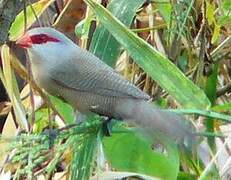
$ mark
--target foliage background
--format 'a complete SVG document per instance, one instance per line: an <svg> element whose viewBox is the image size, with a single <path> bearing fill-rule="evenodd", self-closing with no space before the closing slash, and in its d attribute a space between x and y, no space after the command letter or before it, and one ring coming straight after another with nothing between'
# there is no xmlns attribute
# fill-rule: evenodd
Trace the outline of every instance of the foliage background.
<svg viewBox="0 0 231 180"><path fill-rule="evenodd" d="M172 179L224 179L230 176L229 122L231 121L230 111L231 107L230 98L230 45L231 5L228 0L216 1L209 1L205 0L191 1L187 0L179 1L112 0L108 1L78 0L73 1L51 0L41 0L33 3L25 0L21 3L14 1L5 1L0 5L1 21L1 64L0 77L8 97L1 93L0 111L3 127L0 148L2 152L1 161L1 177L8 177L32 179L36 178L73 179L112 179L126 177ZM69 105L56 98L46 95L32 80L26 59L25 52L14 45L14 41L28 28L36 26L52 26L63 32L82 47L88 49L109 65L113 67L140 88L152 96L156 104L163 108L172 108L175 112L187 114L187 119L191 121L197 130L202 133L195 147L189 148L178 146L167 137L157 134L153 137L145 137L141 129L116 121L110 123L112 133L110 137L105 137L102 131L102 122L100 116L89 117L87 121L79 126L74 125L74 111Z"/></svg>

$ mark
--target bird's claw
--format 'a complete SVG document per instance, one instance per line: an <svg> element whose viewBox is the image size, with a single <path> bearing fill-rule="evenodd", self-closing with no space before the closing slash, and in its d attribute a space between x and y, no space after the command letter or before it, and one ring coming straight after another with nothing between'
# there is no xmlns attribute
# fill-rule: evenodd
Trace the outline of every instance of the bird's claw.
<svg viewBox="0 0 231 180"><path fill-rule="evenodd" d="M102 125L103 134L108 137L111 136L111 130L110 123L112 119L110 118L105 118L105 119Z"/></svg>

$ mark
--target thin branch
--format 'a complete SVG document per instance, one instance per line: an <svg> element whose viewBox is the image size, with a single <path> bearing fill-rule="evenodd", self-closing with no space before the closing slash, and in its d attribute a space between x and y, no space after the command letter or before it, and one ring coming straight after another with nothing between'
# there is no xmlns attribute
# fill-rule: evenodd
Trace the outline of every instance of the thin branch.
<svg viewBox="0 0 231 180"><path fill-rule="evenodd" d="M226 93L227 93L231 92L231 83L226 84L224 87L223 87L219 89L218 90L216 94L218 98L219 97L225 94Z"/></svg>
<svg viewBox="0 0 231 180"><path fill-rule="evenodd" d="M229 44L231 43L231 35L229 36L218 46L212 51L211 56L213 57L220 51L225 47L230 45Z"/></svg>
<svg viewBox="0 0 231 180"><path fill-rule="evenodd" d="M35 16L37 23L38 21L39 27L42 27L42 25L40 21L34 8L30 0L28 0L29 5L34 15L34 18Z"/></svg>

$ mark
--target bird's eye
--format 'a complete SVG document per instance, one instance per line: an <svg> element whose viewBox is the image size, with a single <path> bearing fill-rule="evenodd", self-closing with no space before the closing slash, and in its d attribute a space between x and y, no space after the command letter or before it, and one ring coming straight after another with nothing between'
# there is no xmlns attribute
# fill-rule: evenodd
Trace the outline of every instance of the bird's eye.
<svg viewBox="0 0 231 180"><path fill-rule="evenodd" d="M47 35L43 34L38 37L39 41L44 42L48 41L47 40Z"/></svg>
<svg viewBox="0 0 231 180"><path fill-rule="evenodd" d="M37 35L32 35L30 38L33 44L42 44L47 42L48 40L48 36L45 34L35 34Z"/></svg>
<svg viewBox="0 0 231 180"><path fill-rule="evenodd" d="M59 40L53 37L49 36L46 34L36 34L31 36L30 35L31 42L34 44L43 44L49 42L59 42Z"/></svg>

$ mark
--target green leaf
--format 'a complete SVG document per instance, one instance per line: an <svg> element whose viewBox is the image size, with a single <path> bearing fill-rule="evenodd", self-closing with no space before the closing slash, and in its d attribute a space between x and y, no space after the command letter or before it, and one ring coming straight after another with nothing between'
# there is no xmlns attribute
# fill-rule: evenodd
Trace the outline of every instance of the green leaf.
<svg viewBox="0 0 231 180"><path fill-rule="evenodd" d="M221 26L227 26L231 25L231 15L229 16L222 16L218 17L218 24Z"/></svg>
<svg viewBox="0 0 231 180"><path fill-rule="evenodd" d="M70 179L73 180L80 180L78 179L84 180L88 180L91 174L92 169L94 164L93 163L95 159L95 153L97 146L99 142L97 141L101 141L101 126L97 125L94 126L94 131L92 132L86 132L83 134L84 138L83 144L79 144L79 138L82 136L76 135L73 136L74 140L74 144L72 145L73 151L73 156L71 164L71 172ZM90 116L84 123L87 124L94 124L94 123L99 121L99 117Z"/></svg>
<svg viewBox="0 0 231 180"><path fill-rule="evenodd" d="M183 51L181 56L179 58L177 63L179 68L182 70L180 71L186 72L187 70L188 60L188 56L186 51Z"/></svg>
<svg viewBox="0 0 231 180"><path fill-rule="evenodd" d="M223 10L224 9L228 11L230 11L231 9L231 1L229 0L224 0L222 3Z"/></svg>
<svg viewBox="0 0 231 180"><path fill-rule="evenodd" d="M100 21L110 32L116 39L129 53L135 62L147 73L164 89L171 95L184 107L190 107L206 109L210 106L210 102L201 89L194 84L168 59L156 50L150 45L127 28L119 21L114 17L110 13L110 12L101 5L91 0L84 0L93 10L96 14Z"/></svg>
<svg viewBox="0 0 231 180"><path fill-rule="evenodd" d="M148 176L142 174L127 172L121 171L123 172L115 171L117 172L113 171L106 171L102 173L100 173L96 175L98 179L107 180L124 179L135 179L132 177L136 177L136 179L153 180L159 180L159 178L156 178Z"/></svg>
<svg viewBox="0 0 231 180"><path fill-rule="evenodd" d="M211 108L211 110L218 111L219 112L230 111L231 109L231 103L224 103L226 104L217 105Z"/></svg>
<svg viewBox="0 0 231 180"><path fill-rule="evenodd" d="M219 25L216 23L214 23L214 29L211 42L212 42L213 45L219 38L220 36L220 29L221 29Z"/></svg>
<svg viewBox="0 0 231 180"><path fill-rule="evenodd" d="M206 15L208 22L209 25L214 25L214 28L211 42L214 44L218 39L220 35L220 27L217 23L215 17L215 12L216 10L215 3L209 3L207 0L206 5Z"/></svg>
<svg viewBox="0 0 231 180"><path fill-rule="evenodd" d="M180 172L178 175L177 180L193 180L197 179L197 176L196 175L183 172Z"/></svg>
<svg viewBox="0 0 231 180"><path fill-rule="evenodd" d="M73 106L71 106L60 99L53 96L49 96L50 98L50 99L55 106L57 110L66 121L66 122L70 124L73 123L74 123L75 117L74 109L71 107Z"/></svg>
<svg viewBox="0 0 231 180"><path fill-rule="evenodd" d="M174 109L170 110L170 111L178 113L191 114L195 114L207 117L209 117L209 120L217 119L221 119L219 120L229 123L231 123L231 116L219 113L214 112L209 110L205 110L193 109ZM211 119L212 118L214 119Z"/></svg>
<svg viewBox="0 0 231 180"><path fill-rule="evenodd" d="M88 37L90 26L93 19L93 17L91 16L88 17L79 22L75 27L75 32L76 36L83 39L87 39Z"/></svg>
<svg viewBox="0 0 231 180"><path fill-rule="evenodd" d="M117 59L121 52L121 46L108 30L101 24L96 28L96 29L94 33L90 47L90 51L106 63L111 66L115 66ZM121 20L124 24L125 25L129 27L130 26L138 8L146 1L144 0L134 0L130 1L126 0L120 0L118 3L118 0L111 0L108 6L107 7L110 12L116 17Z"/></svg>
<svg viewBox="0 0 231 180"><path fill-rule="evenodd" d="M17 16L10 29L9 34L10 34L9 36L10 40L14 41L15 40L21 36L24 32L24 26L25 22L24 13L22 10ZM41 16L41 15L44 11L54 0L42 0L33 4L32 5L33 8L36 13L37 17ZM29 5L26 9L27 17L26 16L27 22L27 27L30 27L36 20L36 18L31 7Z"/></svg>
<svg viewBox="0 0 231 180"><path fill-rule="evenodd" d="M216 99L216 93L218 70L218 64L216 63L213 68L212 72L208 77L206 83L205 93L206 93L212 105L215 103ZM206 128L208 132L214 132L214 121L211 121L208 117L205 122ZM211 148L214 149L214 143L215 145L214 138L212 137L208 137L208 143L209 143Z"/></svg>
<svg viewBox="0 0 231 180"><path fill-rule="evenodd" d="M33 127L33 132L36 134L42 133L43 132L45 128L51 127L55 127L55 125L57 125L54 119L51 119L50 115L49 117L49 113L50 113L48 108L40 108L42 109L38 109L35 113L35 123Z"/></svg>
<svg viewBox="0 0 231 180"><path fill-rule="evenodd" d="M172 10L172 6L170 2L170 1L163 0L159 0L157 3L156 1L157 7L161 15L164 19L166 22L168 26L169 27L171 20Z"/></svg>
<svg viewBox="0 0 231 180"><path fill-rule="evenodd" d="M134 172L156 177L159 177L163 179L176 179L179 171L179 159L177 147L171 142L163 136L156 136L154 140L143 136L143 132L138 129L133 130L129 130L121 128L117 128L117 132L120 131L119 133L114 133L109 137L103 139L104 148L106 155L106 157L113 168L116 168L116 170ZM166 154L152 150L152 146L153 142L161 142L166 151Z"/></svg>
<svg viewBox="0 0 231 180"><path fill-rule="evenodd" d="M41 109L35 112L35 123L33 129L34 129L33 131L37 134L41 133L44 129L46 127L48 127L49 123L49 112L47 108L43 108L45 109ZM53 122L55 121L50 121Z"/></svg>
<svg viewBox="0 0 231 180"><path fill-rule="evenodd" d="M216 64L218 63L214 64L212 72L208 77L206 84L205 91L205 92L207 95L207 96L212 104L214 104L216 100L216 94L217 84L218 68L218 64Z"/></svg>
<svg viewBox="0 0 231 180"><path fill-rule="evenodd" d="M78 140L78 136L76 136L76 144L77 145L73 144L73 158L71 168L71 174L70 179L75 180L81 179L82 180L88 180L91 174L93 155L94 157L94 152L96 144L96 138L93 134L92 136L86 137L83 143L84 144L79 145Z"/></svg>
<svg viewBox="0 0 231 180"><path fill-rule="evenodd" d="M212 3L212 4L207 1L206 2L206 15L208 22L209 25L211 25L216 21L214 16L215 12L215 3Z"/></svg>

